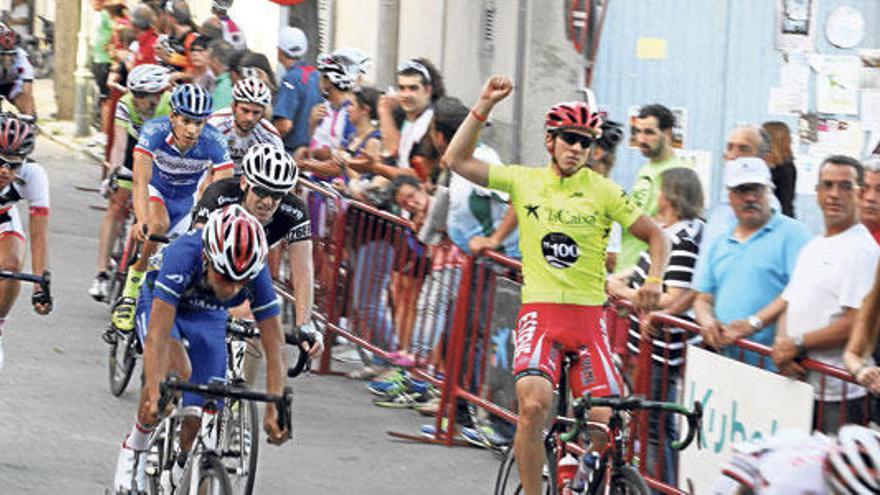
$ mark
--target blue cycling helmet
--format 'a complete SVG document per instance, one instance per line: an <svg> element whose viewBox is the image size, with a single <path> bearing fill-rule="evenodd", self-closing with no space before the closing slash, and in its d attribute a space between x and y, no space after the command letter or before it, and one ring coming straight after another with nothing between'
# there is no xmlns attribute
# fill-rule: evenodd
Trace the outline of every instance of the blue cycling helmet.
<svg viewBox="0 0 880 495"><path fill-rule="evenodd" d="M174 112L191 118L203 119L211 116L213 103L211 95L199 86L192 84L184 84L177 87L173 92L171 96L171 107Z"/></svg>

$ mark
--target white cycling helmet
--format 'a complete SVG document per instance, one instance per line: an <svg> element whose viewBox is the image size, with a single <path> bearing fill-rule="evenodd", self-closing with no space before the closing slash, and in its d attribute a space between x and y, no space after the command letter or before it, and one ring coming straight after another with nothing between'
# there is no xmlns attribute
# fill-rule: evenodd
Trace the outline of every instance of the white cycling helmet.
<svg viewBox="0 0 880 495"><path fill-rule="evenodd" d="M129 91L140 93L149 93L153 94L162 92L168 87L170 80L169 73L167 69L158 65L152 64L143 64L135 67L129 75L127 84Z"/></svg>
<svg viewBox="0 0 880 495"><path fill-rule="evenodd" d="M298 176L298 168L294 161L284 149L270 144L255 144L247 152L242 160L243 173L247 182L253 186L259 186L274 192L287 192L295 186Z"/></svg>
<svg viewBox="0 0 880 495"><path fill-rule="evenodd" d="M234 281L244 281L254 279L265 266L268 250L268 245L263 226L239 204L233 204L211 212L202 231L203 252L214 270Z"/></svg>
<svg viewBox="0 0 880 495"><path fill-rule="evenodd" d="M880 433L864 426L851 424L842 426L838 434L838 442L828 453L825 462L825 473L826 481L834 493L841 494L861 494L880 493Z"/></svg>
<svg viewBox="0 0 880 495"><path fill-rule="evenodd" d="M253 103L266 106L271 104L272 96L271 91L267 85L259 79L254 77L248 77L238 81L234 86L232 92L232 96L234 100L240 102Z"/></svg>
<svg viewBox="0 0 880 495"><path fill-rule="evenodd" d="M360 65L355 62L346 56L335 53L321 55L318 59L317 64L317 68L323 76L327 77L330 82L337 88L344 91L350 89L355 83L360 75Z"/></svg>
<svg viewBox="0 0 880 495"><path fill-rule="evenodd" d="M212 8L225 13L231 6L234 0L213 0L212 4Z"/></svg>

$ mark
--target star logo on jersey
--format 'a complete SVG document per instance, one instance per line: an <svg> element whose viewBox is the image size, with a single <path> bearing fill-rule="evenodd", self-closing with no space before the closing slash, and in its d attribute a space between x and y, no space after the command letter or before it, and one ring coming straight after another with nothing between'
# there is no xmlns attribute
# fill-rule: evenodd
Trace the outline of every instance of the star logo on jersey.
<svg viewBox="0 0 880 495"><path fill-rule="evenodd" d="M526 211L526 216L528 217L533 215L535 219L539 219L538 213L537 209L538 211L539 206L537 205L525 205Z"/></svg>
<svg viewBox="0 0 880 495"><path fill-rule="evenodd" d="M167 279L177 284L183 284L184 280L184 276L181 274L169 274L171 275L167 275Z"/></svg>

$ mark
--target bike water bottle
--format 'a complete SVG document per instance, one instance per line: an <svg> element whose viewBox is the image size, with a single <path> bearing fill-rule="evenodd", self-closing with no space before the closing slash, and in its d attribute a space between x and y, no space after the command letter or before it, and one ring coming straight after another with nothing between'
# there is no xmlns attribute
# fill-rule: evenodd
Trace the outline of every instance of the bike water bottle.
<svg viewBox="0 0 880 495"><path fill-rule="evenodd" d="M561 494L565 495L571 493L570 486L578 468L578 460L574 456L566 452L565 456L560 459L557 466L557 485L560 489Z"/></svg>
<svg viewBox="0 0 880 495"><path fill-rule="evenodd" d="M596 466L597 457L595 453L585 452L582 457L578 465L577 471L571 483L571 490L575 493L582 493L588 488L591 476Z"/></svg>

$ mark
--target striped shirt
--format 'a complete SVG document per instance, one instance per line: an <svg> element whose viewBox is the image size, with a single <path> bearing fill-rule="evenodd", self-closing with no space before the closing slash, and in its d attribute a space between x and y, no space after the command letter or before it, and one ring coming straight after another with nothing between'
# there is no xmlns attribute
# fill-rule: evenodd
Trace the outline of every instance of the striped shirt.
<svg viewBox="0 0 880 495"><path fill-rule="evenodd" d="M663 277L664 291L669 288L691 289L704 223L700 218L680 221L664 229L664 233L670 238L672 246L668 265ZM652 339L652 358L655 362L677 367L683 364L683 349L689 343L698 343L701 339L700 335L687 336L684 330L677 328L668 328L665 333ZM630 288L639 289L643 284L651 265L651 261L648 251L642 251L630 279ZM632 355L638 355L641 338L639 322L636 314L630 314L631 322L627 346Z"/></svg>

